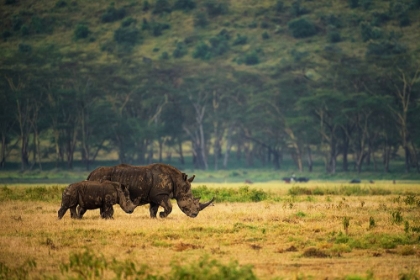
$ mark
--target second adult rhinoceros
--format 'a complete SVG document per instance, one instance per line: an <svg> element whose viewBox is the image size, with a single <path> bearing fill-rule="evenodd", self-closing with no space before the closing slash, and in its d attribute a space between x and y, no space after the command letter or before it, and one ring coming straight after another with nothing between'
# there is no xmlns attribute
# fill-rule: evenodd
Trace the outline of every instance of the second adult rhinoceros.
<svg viewBox="0 0 420 280"><path fill-rule="evenodd" d="M88 175L87 180L95 181L106 180L115 181L125 185L129 189L131 200L138 205L151 204L149 209L151 218L156 218L157 213L159 206L163 207L164 211L159 213L161 218L167 217L172 212L172 207L170 199L175 198L179 207L188 217L196 217L198 213L212 203L214 198L208 202L203 204L199 202L199 198L194 198L191 189L191 183L195 176L188 179L187 175L174 167L169 165L157 163L144 166L136 166L124 164L108 167L99 167L93 171Z"/></svg>

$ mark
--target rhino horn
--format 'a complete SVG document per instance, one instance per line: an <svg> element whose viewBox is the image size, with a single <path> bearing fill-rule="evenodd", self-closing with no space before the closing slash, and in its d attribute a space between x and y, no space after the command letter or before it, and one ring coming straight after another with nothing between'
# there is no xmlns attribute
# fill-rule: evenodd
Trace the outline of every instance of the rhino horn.
<svg viewBox="0 0 420 280"><path fill-rule="evenodd" d="M188 179L188 183L189 181L190 183L194 180L195 176L194 174L193 176Z"/></svg>
<svg viewBox="0 0 420 280"><path fill-rule="evenodd" d="M199 203L200 209L200 211L206 208L207 206L212 205L213 202L215 198L213 197L209 202L203 203Z"/></svg>

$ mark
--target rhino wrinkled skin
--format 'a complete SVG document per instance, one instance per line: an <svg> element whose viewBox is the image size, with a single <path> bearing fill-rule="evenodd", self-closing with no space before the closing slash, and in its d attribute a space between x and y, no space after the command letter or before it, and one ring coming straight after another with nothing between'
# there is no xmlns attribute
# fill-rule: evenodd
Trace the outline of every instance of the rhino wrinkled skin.
<svg viewBox="0 0 420 280"><path fill-rule="evenodd" d="M195 176L188 179L186 174L169 165L157 163L144 166L136 166L124 164L108 167L99 167L90 173L87 180L94 181L107 180L119 182L125 185L129 190L131 199L135 205L139 205L150 204L150 218L156 218L159 206L163 207L164 211L159 213L161 218L167 217L172 212L172 207L170 199L174 198L182 212L191 217L196 217L198 213L212 203L214 198L210 201L203 204L199 202L199 198L194 198L191 189L191 183Z"/></svg>
<svg viewBox="0 0 420 280"><path fill-rule="evenodd" d="M102 218L109 219L113 217L114 210L113 205L118 204L127 213L132 213L137 206L130 199L130 195L128 190L125 186L118 182L112 182L107 180L97 181L88 181L84 181L71 184L63 191L61 207L58 211L58 219L61 219L70 207L71 218L76 219L81 219L86 210L91 209L96 209L100 208L100 214Z"/></svg>

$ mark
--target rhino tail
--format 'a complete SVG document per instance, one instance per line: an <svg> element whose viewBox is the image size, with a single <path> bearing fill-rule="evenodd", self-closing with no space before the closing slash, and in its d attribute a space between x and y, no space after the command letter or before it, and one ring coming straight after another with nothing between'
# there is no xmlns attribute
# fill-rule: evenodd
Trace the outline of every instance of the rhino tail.
<svg viewBox="0 0 420 280"><path fill-rule="evenodd" d="M209 202L203 203L199 203L200 208L200 212L201 211L207 207L207 206L212 205L213 205L213 201L215 200L214 196Z"/></svg>

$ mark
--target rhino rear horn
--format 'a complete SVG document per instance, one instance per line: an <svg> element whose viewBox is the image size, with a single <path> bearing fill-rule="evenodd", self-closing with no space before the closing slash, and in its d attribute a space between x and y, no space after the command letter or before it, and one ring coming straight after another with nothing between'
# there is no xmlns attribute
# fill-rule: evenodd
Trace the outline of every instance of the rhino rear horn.
<svg viewBox="0 0 420 280"><path fill-rule="evenodd" d="M209 202L205 203L199 203L200 209L200 211L206 208L207 206L212 205L212 204L215 199L214 196Z"/></svg>

